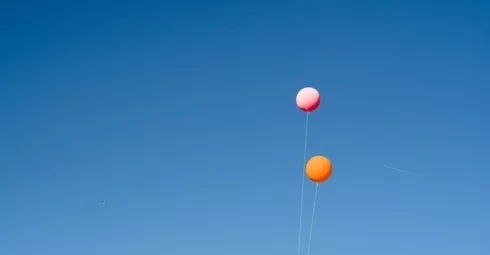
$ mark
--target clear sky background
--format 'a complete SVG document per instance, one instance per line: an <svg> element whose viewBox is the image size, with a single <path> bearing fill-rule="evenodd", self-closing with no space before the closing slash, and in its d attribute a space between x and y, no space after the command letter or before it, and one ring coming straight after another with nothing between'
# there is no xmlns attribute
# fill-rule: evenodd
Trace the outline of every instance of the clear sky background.
<svg viewBox="0 0 490 255"><path fill-rule="evenodd" d="M320 187L310 255L379 255L490 254L489 182L490 118L490 7L483 1L322 1L315 2L274 1L118 1L117 5L102 1L71 3L64 1L1 1L0 12L0 255L126 255L267 254L296 255L303 152L305 114L295 107L296 92L307 84L320 89L324 103L310 118L308 157L319 154L329 157L335 166L331 180ZM315 185L308 182L305 188L305 208L303 250L305 255ZM425 175L418 177L383 168L384 164Z"/></svg>

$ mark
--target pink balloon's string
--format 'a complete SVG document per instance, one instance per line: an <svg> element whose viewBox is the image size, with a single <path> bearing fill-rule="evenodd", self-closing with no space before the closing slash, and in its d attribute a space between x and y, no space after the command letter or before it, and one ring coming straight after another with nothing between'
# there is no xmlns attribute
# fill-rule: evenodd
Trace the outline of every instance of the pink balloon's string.
<svg viewBox="0 0 490 255"><path fill-rule="evenodd" d="M297 255L300 255L301 249L301 244L302 224L303 214L304 194L304 189L306 165L307 144L308 136L309 115L309 111L306 114L305 132L304 147L303 163L302 180L301 191L300 212L299 221L298 240Z"/></svg>
<svg viewBox="0 0 490 255"><path fill-rule="evenodd" d="M310 253L310 250L312 237L313 227L315 214L316 206L318 191L319 184L317 183L316 185L314 199L312 213L311 223L309 235L309 239L307 251L307 255L311 254Z"/></svg>

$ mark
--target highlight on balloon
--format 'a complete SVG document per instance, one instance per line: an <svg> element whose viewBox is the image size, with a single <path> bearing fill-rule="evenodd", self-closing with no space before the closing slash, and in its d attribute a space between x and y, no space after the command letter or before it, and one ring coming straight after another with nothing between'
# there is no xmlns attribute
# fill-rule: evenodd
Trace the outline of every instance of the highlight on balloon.
<svg viewBox="0 0 490 255"><path fill-rule="evenodd" d="M321 101L321 97L319 92L315 88L309 87L305 87L299 91L296 97L296 101L297 105L302 111L307 112L312 112L316 110L319 106Z"/></svg>
<svg viewBox="0 0 490 255"><path fill-rule="evenodd" d="M322 183L328 180L330 177L332 173L332 166L331 161L327 158L326 157L317 155L311 158L310 159L306 165L306 174L310 180L311 180L316 183Z"/></svg>

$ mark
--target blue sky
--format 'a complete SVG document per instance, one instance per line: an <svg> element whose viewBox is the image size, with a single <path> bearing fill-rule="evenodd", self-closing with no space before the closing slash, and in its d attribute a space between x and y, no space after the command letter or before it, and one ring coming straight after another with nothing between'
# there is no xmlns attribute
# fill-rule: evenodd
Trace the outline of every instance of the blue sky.
<svg viewBox="0 0 490 255"><path fill-rule="evenodd" d="M308 84L319 89L324 103L310 117L308 156L325 155L334 163L332 179L320 186L310 254L365 254L388 255L460 254L489 255L490 223L488 152L490 148L489 76L490 64L490 7L482 1L320 1L316 2L276 1L184 1L164 2L128 1L117 4L84 1L77 4L58 2L3 1L0 10L0 254L10 255L195 254L296 254L305 115L294 106L297 91ZM315 186L308 182L305 188L305 208L303 250L304 255ZM383 164L424 174L418 178L384 168Z"/></svg>

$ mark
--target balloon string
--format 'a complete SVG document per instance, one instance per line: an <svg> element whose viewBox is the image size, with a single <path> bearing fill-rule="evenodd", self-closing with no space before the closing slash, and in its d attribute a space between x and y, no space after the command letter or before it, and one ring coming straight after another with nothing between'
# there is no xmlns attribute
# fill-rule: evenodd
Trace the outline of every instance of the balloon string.
<svg viewBox="0 0 490 255"><path fill-rule="evenodd" d="M301 244L302 224L303 212L304 190L306 163L307 144L308 132L309 116L309 112L306 113L305 133L304 146L303 165L302 178L301 193L300 210L299 223L298 240L297 255L300 255L301 248Z"/></svg>
<svg viewBox="0 0 490 255"><path fill-rule="evenodd" d="M307 251L307 255L311 254L310 253L310 251L312 236L313 228L315 213L317 198L319 184L317 183L316 185L314 199L312 214L310 230L309 235L309 239Z"/></svg>

